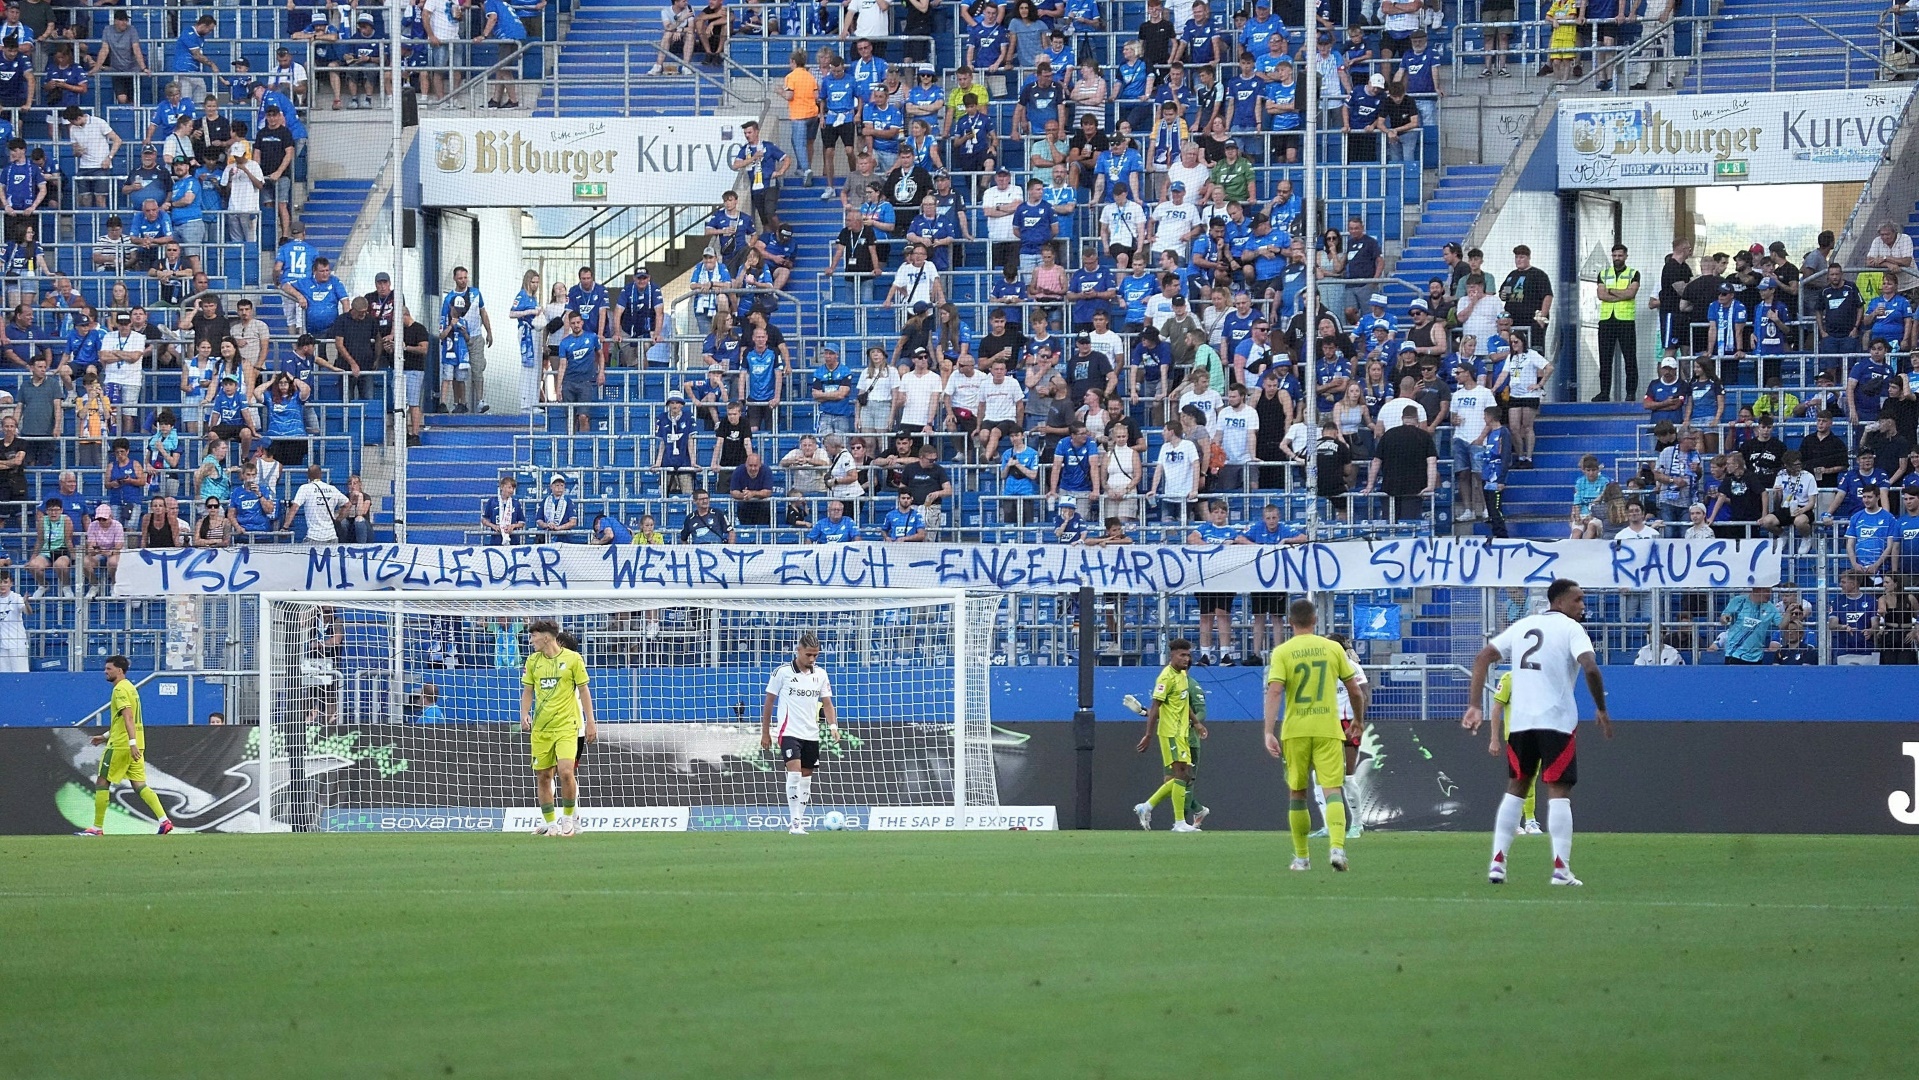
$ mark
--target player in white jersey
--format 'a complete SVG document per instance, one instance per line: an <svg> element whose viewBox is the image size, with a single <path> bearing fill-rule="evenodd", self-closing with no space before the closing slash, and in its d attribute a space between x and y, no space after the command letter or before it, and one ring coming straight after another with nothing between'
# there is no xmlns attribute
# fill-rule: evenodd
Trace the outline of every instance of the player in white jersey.
<svg viewBox="0 0 1919 1080"><path fill-rule="evenodd" d="M1338 714L1342 732L1342 747L1345 759L1345 778L1342 787L1349 820L1346 836L1350 839L1363 833L1363 827L1358 811L1356 772L1364 723L1355 723L1355 713L1351 696L1345 682L1341 680L1336 687ZM1336 633L1325 636L1343 649L1357 672L1356 683L1366 688L1368 680L1363 666L1347 635ZM1325 794L1323 786L1315 785L1312 790L1323 826L1311 836L1329 836L1329 831L1325 825Z"/></svg>
<svg viewBox="0 0 1919 1080"><path fill-rule="evenodd" d="M0 672L23 673L29 671L29 646L24 617L31 614L31 605L23 594L14 591L12 574L6 570L0 570Z"/></svg>
<svg viewBox="0 0 1919 1080"><path fill-rule="evenodd" d="M776 737L785 767L791 834L805 835L805 812L811 797L811 780L819 759L820 741L819 722L823 714L830 739L838 739L837 713L829 676L816 662L822 647L816 635L809 631L801 634L795 648L793 661L778 668L769 681L763 702L761 748L770 751Z"/></svg>
<svg viewBox="0 0 1919 1080"><path fill-rule="evenodd" d="M1467 732L1477 731L1483 719L1481 706L1491 665L1503 660L1511 662L1513 680L1506 751L1510 783L1496 815L1493 854L1487 880L1497 885L1505 882L1508 850L1521 823L1525 795L1536 773L1549 795L1547 827L1554 855L1551 885L1581 885L1569 867L1573 831L1570 794L1577 778L1575 747L1577 716L1573 685L1581 669L1595 705L1595 718L1602 736L1612 737L1603 684L1590 638L1580 624L1586 611L1582 588L1570 579L1557 579L1547 588L1548 611L1518 620L1493 639L1477 654L1463 724Z"/></svg>

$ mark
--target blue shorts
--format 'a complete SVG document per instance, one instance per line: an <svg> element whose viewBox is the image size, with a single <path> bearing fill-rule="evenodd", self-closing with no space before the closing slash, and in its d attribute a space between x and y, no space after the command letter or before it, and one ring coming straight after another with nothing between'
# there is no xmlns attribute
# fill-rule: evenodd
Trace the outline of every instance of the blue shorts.
<svg viewBox="0 0 1919 1080"><path fill-rule="evenodd" d="M1452 447L1453 471L1457 473L1470 471L1479 473L1482 448L1474 445L1463 439L1455 437L1451 440Z"/></svg>

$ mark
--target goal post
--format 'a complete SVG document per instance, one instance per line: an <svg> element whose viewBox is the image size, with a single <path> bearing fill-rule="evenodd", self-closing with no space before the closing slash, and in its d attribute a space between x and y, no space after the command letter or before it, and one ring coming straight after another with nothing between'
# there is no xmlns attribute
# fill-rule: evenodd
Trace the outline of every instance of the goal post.
<svg viewBox="0 0 1919 1080"><path fill-rule="evenodd" d="M262 829L285 831L495 831L529 825L535 810L529 741L518 723L527 623L547 618L579 638L599 729L578 770L584 827L639 830L773 827L786 823L782 765L760 746L760 712L767 680L808 630L821 640L820 664L832 678L841 736L823 739L811 813L839 810L858 825L880 810L945 811L964 822L967 809L999 805L991 743L989 667L1002 598L948 589L788 589L735 590L317 593L261 593L258 647Z"/></svg>

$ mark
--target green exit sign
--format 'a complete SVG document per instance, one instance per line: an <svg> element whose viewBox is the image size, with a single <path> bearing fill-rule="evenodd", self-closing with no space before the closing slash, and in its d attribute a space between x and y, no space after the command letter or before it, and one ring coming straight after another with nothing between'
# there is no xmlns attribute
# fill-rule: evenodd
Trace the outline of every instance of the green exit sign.
<svg viewBox="0 0 1919 1080"><path fill-rule="evenodd" d="M1744 160L1728 160L1714 163L1714 180L1744 180L1748 178L1748 162Z"/></svg>
<svg viewBox="0 0 1919 1080"><path fill-rule="evenodd" d="M575 199L605 199L607 195L607 187L605 182L576 182L573 186L573 195Z"/></svg>

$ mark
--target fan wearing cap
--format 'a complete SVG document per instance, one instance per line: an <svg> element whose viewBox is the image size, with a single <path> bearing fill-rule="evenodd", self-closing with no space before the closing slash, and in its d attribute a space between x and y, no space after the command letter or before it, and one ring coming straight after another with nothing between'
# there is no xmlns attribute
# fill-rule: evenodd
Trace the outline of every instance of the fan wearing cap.
<svg viewBox="0 0 1919 1080"><path fill-rule="evenodd" d="M1706 317L1711 329L1711 355L1720 366L1720 374L1725 381L1739 382L1739 368L1751 345L1752 323L1751 313L1745 303L1737 299L1734 285L1729 281L1720 284L1715 300L1707 306Z"/></svg>
<svg viewBox="0 0 1919 1080"><path fill-rule="evenodd" d="M568 482L565 474L553 473L548 482L548 495L542 499L535 517L534 528L543 534L546 543L573 543L572 531L580 527L580 514L577 501L568 493Z"/></svg>
<svg viewBox="0 0 1919 1080"><path fill-rule="evenodd" d="M1147 225L1147 242L1153 258L1157 259L1165 252L1172 252L1182 263L1186 260L1192 241L1205 227L1200 207L1188 201L1186 185L1180 181L1172 181L1168 186L1168 197L1154 206Z"/></svg>
<svg viewBox="0 0 1919 1080"><path fill-rule="evenodd" d="M1384 74L1374 73L1362 84L1356 85L1344 105L1343 125L1347 134L1348 162L1379 162L1384 133L1387 129L1383 109L1385 99L1386 79Z"/></svg>
<svg viewBox="0 0 1919 1080"><path fill-rule="evenodd" d="M648 347L640 344L643 339L656 346L662 343L664 302L661 291L651 278L649 269L644 264L634 267L625 284L614 299L612 323L616 339L624 338L633 342L642 352L634 357L635 364L643 364ZM782 287L781 279L775 278L775 288Z"/></svg>

